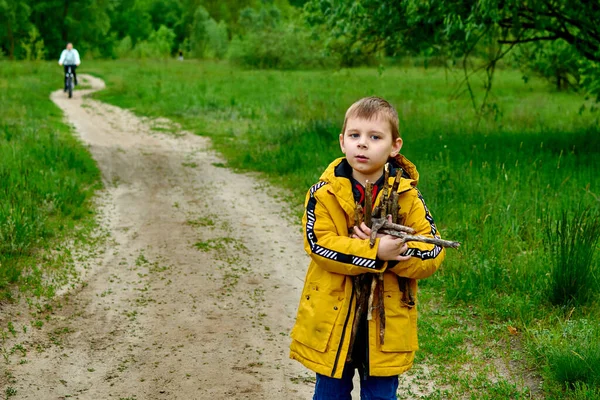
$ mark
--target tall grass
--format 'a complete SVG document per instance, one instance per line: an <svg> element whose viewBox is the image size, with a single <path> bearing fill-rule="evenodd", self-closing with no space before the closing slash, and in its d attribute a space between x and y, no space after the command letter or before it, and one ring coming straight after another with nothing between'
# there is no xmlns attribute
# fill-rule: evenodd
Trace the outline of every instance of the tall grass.
<svg viewBox="0 0 600 400"><path fill-rule="evenodd" d="M581 384L585 385L591 388L600 389L600 328L597 321L586 319L568 320L564 322L558 322L556 331L542 330L533 330L535 351L539 358L544 360L543 365L547 365L548 372L555 380L568 387L573 388L579 386L580 390L584 388Z"/></svg>
<svg viewBox="0 0 600 400"><path fill-rule="evenodd" d="M73 137L70 129L63 120L62 113L49 99L50 92L61 87L61 73L53 63L18 63L2 62L0 66L0 298L11 297L13 284L36 287L48 272L35 252L40 248L48 245L52 239L62 235L73 234L74 224L91 213L88 200L98 183L98 170L86 149Z"/></svg>
<svg viewBox="0 0 600 400"><path fill-rule="evenodd" d="M600 290L600 269L593 261L600 237L600 214L597 209L587 209L582 211L578 210L570 213L564 210L558 220L550 222L546 228L547 239L546 244L547 251L551 254L552 263L550 281L550 301L556 305L584 305Z"/></svg>

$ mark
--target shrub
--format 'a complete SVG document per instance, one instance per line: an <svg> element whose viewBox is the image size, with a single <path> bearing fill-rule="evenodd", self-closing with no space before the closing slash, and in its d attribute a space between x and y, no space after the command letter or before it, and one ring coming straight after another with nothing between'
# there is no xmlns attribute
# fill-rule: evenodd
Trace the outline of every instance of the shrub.
<svg viewBox="0 0 600 400"><path fill-rule="evenodd" d="M546 226L546 248L552 259L550 286L550 301L556 305L568 305L572 303L585 304L598 289L597 275L600 271L593 261L594 254L600 237L600 216L597 210L587 209L570 217L565 210L559 219L553 222L547 221Z"/></svg>
<svg viewBox="0 0 600 400"><path fill-rule="evenodd" d="M170 57L174 42L175 36L173 30L163 25L161 25L157 31L152 32L148 39L138 43L135 47L134 54L139 58L166 58Z"/></svg>
<svg viewBox="0 0 600 400"><path fill-rule="evenodd" d="M199 58L203 58L206 51L209 39L207 29L207 23L210 19L210 16L208 12L204 7L201 6L196 9L192 26L192 30L189 42L190 50L193 56Z"/></svg>
<svg viewBox="0 0 600 400"><path fill-rule="evenodd" d="M45 56L45 49L44 40L40 38L39 30L33 25L29 32L29 36L27 40L22 40L20 45L24 52L24 59L30 61L37 60L35 61L43 60Z"/></svg>
<svg viewBox="0 0 600 400"><path fill-rule="evenodd" d="M240 13L240 24L244 29L244 34L234 37L229 47L228 57L233 63L244 67L264 69L290 69L327 67L338 63L333 57L327 55L322 44L305 25L291 21L283 21L280 12L275 6L258 10L247 8Z"/></svg>
<svg viewBox="0 0 600 400"><path fill-rule="evenodd" d="M207 47L207 56L222 60L226 55L229 43L227 27L224 21L217 22L211 18L205 22L205 26L208 46Z"/></svg>
<svg viewBox="0 0 600 400"><path fill-rule="evenodd" d="M119 58L125 58L133 56L132 51L132 41L130 36L127 36L122 39L119 42L115 48L115 55Z"/></svg>

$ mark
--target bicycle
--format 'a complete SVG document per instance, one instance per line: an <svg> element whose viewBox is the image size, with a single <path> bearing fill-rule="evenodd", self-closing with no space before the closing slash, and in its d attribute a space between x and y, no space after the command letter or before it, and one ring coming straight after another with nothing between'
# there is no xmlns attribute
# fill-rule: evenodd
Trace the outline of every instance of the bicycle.
<svg viewBox="0 0 600 400"><path fill-rule="evenodd" d="M74 87L74 77L71 68L70 64L67 68L65 84L65 91L68 91L68 97L72 99L72 94Z"/></svg>

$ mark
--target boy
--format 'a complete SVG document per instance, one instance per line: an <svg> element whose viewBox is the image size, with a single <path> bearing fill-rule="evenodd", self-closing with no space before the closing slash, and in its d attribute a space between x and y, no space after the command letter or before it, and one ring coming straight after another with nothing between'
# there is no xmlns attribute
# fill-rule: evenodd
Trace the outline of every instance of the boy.
<svg viewBox="0 0 600 400"><path fill-rule="evenodd" d="M415 229L419 235L438 237L436 226L416 186L420 177L414 165L399 153L403 143L399 133L397 111L386 101L375 96L358 100L347 110L342 131L339 137L341 150L346 156L332 162L308 193L303 221L305 249L311 257L295 325L292 331L291 357L317 373L313 400L351 400L353 370L358 369L361 379L361 399L395 400L398 386L398 376L411 368L417 346L417 316L416 303L417 279L427 278L437 270L445 256L444 249L436 245L414 242L407 244L392 236L379 234L372 248L369 243L370 229L364 223L354 227L355 203L364 205L366 181L373 182L374 208L381 201L385 163L390 163L390 181L396 174L397 167L404 171L398 190L401 223ZM375 311L369 321L364 312L357 318L357 288L370 285L375 278L383 285L384 325L380 321L381 313Z"/></svg>

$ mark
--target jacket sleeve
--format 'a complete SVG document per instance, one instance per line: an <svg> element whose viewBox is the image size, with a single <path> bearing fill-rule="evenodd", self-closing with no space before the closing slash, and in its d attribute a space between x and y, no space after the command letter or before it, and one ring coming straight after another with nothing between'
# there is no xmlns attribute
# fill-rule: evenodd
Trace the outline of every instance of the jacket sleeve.
<svg viewBox="0 0 600 400"><path fill-rule="evenodd" d="M395 273L400 276L415 279L421 279L429 277L438 269L445 257L445 250L442 246L417 242L407 242L409 249L405 254L412 256L408 261L399 262L393 266L389 263L388 270ZM409 226L415 229L417 235L440 238L434 221L429 211L421 194L415 189L416 192L411 209L406 218L405 225Z"/></svg>
<svg viewBox="0 0 600 400"><path fill-rule="evenodd" d="M320 182L312 187L307 195L305 212L303 217L304 239L305 249L315 263L326 271L346 275L358 275L366 273L381 273L387 264L383 261L376 258L379 241L371 248L368 240L361 240L348 237L346 227L344 232L340 232L333 219L330 208L338 206L337 204L329 204L326 197L330 195L324 190L317 192L326 183Z"/></svg>
<svg viewBox="0 0 600 400"><path fill-rule="evenodd" d="M63 63L66 55L66 53L64 49L61 53L59 60L59 63Z"/></svg>
<svg viewBox="0 0 600 400"><path fill-rule="evenodd" d="M75 60L75 64L78 65L81 63L80 56L77 50L74 49L73 51L74 51Z"/></svg>

